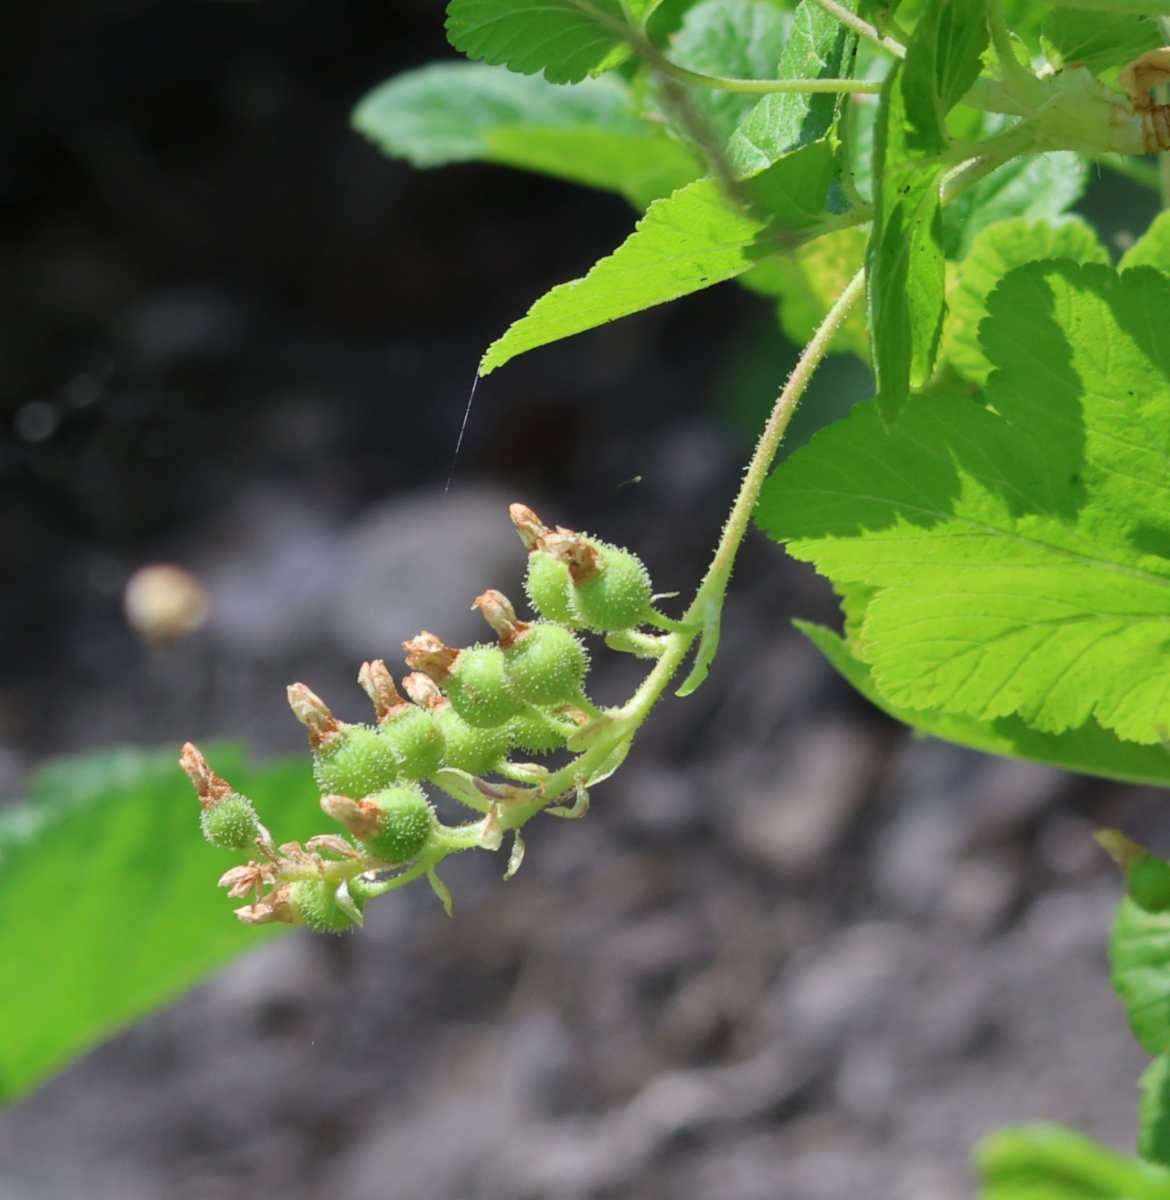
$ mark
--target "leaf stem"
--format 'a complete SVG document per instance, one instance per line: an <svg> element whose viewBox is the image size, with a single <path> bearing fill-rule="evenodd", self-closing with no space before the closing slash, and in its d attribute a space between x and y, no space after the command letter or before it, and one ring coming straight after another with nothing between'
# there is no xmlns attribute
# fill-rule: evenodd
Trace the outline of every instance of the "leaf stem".
<svg viewBox="0 0 1170 1200"><path fill-rule="evenodd" d="M904 58L906 54L906 46L890 37L883 35L880 31L835 0L814 0L818 5L843 24L878 47L899 58Z"/></svg>
<svg viewBox="0 0 1170 1200"><path fill-rule="evenodd" d="M806 346L780 394L755 449L708 571L682 621L702 624L702 639L694 667L678 693L683 696L694 690L704 679L717 647L720 613L736 555L745 535L762 487L790 420L816 369L827 353L833 339L852 306L864 291L865 269L860 268L833 305Z"/></svg>
<svg viewBox="0 0 1170 1200"><path fill-rule="evenodd" d="M652 65L663 73L683 82L713 90L752 94L827 93L851 93L880 94L883 85L880 81L828 78L782 80L743 79L707 75L692 71L655 53L652 57Z"/></svg>
<svg viewBox="0 0 1170 1200"><path fill-rule="evenodd" d="M1016 57L1001 0L988 0L987 10L990 33L1005 85L1016 99L1030 109L1044 98L1037 94L1041 86L1036 76L1019 62Z"/></svg>

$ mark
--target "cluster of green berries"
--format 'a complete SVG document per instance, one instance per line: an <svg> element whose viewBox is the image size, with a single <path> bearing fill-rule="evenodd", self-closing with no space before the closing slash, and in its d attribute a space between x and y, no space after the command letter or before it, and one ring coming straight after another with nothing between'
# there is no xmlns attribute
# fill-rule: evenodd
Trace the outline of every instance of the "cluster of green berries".
<svg viewBox="0 0 1170 1200"><path fill-rule="evenodd" d="M400 866L426 868L435 886L432 864L448 852L435 811L422 785L448 770L476 779L494 773L533 784L548 774L542 766L508 760L513 749L541 755L563 749L576 731L601 714L584 692L589 658L576 630L616 635L631 634L642 624L662 621L653 609L649 575L636 555L561 527L546 528L529 508L513 504L510 516L530 554L525 587L538 620L520 621L507 597L491 589L474 601L497 640L455 650L426 630L403 644L411 673L402 680L403 697L382 659L363 664L357 680L374 704L374 725L343 723L304 683L290 685L287 698L295 715L307 729L323 808L350 836L322 835L302 847L294 843L276 847L249 800L213 773L195 746L185 746L181 762L199 794L203 834L213 846L234 851L259 850L262 858L228 872L221 881L232 897L252 896L252 903L236 911L246 923L288 922L336 932L360 922L363 904L386 887L377 874Z"/></svg>

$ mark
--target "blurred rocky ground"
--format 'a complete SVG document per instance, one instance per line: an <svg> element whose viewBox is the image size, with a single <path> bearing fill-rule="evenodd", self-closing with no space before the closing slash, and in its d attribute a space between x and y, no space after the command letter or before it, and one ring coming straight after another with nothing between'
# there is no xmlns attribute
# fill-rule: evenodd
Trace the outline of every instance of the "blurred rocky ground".
<svg viewBox="0 0 1170 1200"><path fill-rule="evenodd" d="M426 626L453 643L479 635L469 600L490 585L517 596L524 556L505 515L510 499L639 551L661 591L689 591L700 576L748 450L725 414L740 405L744 326L771 328L761 301L728 287L529 356L480 385L449 493L444 489L479 351L544 288L579 273L627 232L634 216L619 200L483 167L422 174L382 159L345 125L353 101L388 74L444 53L438 3L341 0L3 0L0 294L0 795L19 796L26 771L47 756L102 746L242 737L262 756L303 751L303 733L283 703L284 685L301 678L352 721L366 716L355 669ZM719 660L696 696L664 701L584 821L534 821L523 870L505 885L499 856L472 854L452 863L453 919L420 887L376 902L363 933L335 939L291 933L100 1048L0 1118L0 1200L234 1200L262 1193L306 1200L947 1200L971 1195L970 1145L1005 1121L1062 1119L1119 1146L1132 1145L1141 1060L1108 985L1105 938L1120 884L1089 835L1107 823L1170 851L1164 796L916 740L855 697L788 622L793 615L834 621L832 597L814 576L753 533L733 582ZM209 589L208 624L172 648L142 646L124 623L119 598L133 569L158 560L183 564ZM595 646L595 698L617 702L635 686L641 668ZM840 363L819 385L826 404L865 385ZM1087 198L1123 232L1129 192ZM795 352L776 340L763 386L774 389Z"/></svg>

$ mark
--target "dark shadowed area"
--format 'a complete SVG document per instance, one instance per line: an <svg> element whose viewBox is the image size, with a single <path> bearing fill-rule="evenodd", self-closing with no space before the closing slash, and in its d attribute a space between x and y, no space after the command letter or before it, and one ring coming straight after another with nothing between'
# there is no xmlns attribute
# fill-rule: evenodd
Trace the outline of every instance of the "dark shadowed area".
<svg viewBox="0 0 1170 1200"><path fill-rule="evenodd" d="M0 0L0 575L0 797L18 798L27 772L47 756L104 746L242 737L263 757L303 750L303 732L284 704L285 684L303 679L349 720L367 719L356 667L376 655L401 671L400 642L427 626L455 645L482 635L469 601L490 586L518 597L524 555L506 516L510 500L641 553L659 591L689 593L701 575L749 452L741 414L763 410L794 359L762 300L730 285L523 357L480 384L448 493L443 494L479 354L544 289L580 274L629 232L636 215L621 199L483 165L420 172L384 158L347 126L353 103L390 74L447 55L438 0ZM523 870L505 885L503 855L467 855L452 864L453 919L419 886L372 904L365 931L336 939L292 932L96 1050L0 1118L0 1200L608 1200L960 1200L974 1188L965 1160L975 1140L1006 1121L1061 1119L1120 1147L1132 1146L1141 1058L1110 988L1104 942L1121 883L1089 835L1107 823L1170 851L1164 795L914 739L854 695L788 622L795 614L833 623L836 604L824 583L753 533L733 582L720 658L702 691L663 703L583 822L533 821ZM172 648L145 647L122 617L122 590L139 566L181 563L210 593L208 623ZM1153 196L1112 182L1091 188L1082 208L1118 246L1148 221ZM836 359L808 401L839 409L864 393L864 372ZM624 700L644 669L595 646L598 701Z"/></svg>

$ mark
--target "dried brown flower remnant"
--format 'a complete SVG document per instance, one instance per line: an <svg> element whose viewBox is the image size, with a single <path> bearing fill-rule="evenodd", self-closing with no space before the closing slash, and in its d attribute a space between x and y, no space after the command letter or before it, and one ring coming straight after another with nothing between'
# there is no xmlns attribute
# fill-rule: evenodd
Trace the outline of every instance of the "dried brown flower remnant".
<svg viewBox="0 0 1170 1200"><path fill-rule="evenodd" d="M194 786L201 806L205 810L213 808L234 794L233 787L213 772L201 751L192 743L187 742L182 748L179 764Z"/></svg>
<svg viewBox="0 0 1170 1200"><path fill-rule="evenodd" d="M259 925L273 923L299 924L300 923L289 902L292 885L284 884L261 899L256 900L253 904L237 908L234 912L240 921L246 924Z"/></svg>
<svg viewBox="0 0 1170 1200"><path fill-rule="evenodd" d="M563 526L553 528L545 526L531 509L519 504L513 504L510 508L511 518L524 545L530 552L536 550L542 551L568 565L573 582L580 584L593 576L600 567L600 556L596 548L578 533Z"/></svg>
<svg viewBox="0 0 1170 1200"><path fill-rule="evenodd" d="M433 711L443 708L448 702L434 680L419 670L403 678L403 688L414 703L422 707Z"/></svg>
<svg viewBox="0 0 1170 1200"><path fill-rule="evenodd" d="M406 662L412 669L422 671L441 686L450 676L460 651L447 646L435 635L427 631L423 631L413 639L403 642L403 649L407 651Z"/></svg>
<svg viewBox="0 0 1170 1200"><path fill-rule="evenodd" d="M488 623L498 635L500 647L505 650L532 627L528 623L519 620L512 604L502 593L494 589L490 589L476 598L471 607L480 611Z"/></svg>
<svg viewBox="0 0 1170 1200"><path fill-rule="evenodd" d="M359 684L368 695L375 708L376 719L381 722L391 715L408 707L408 702L398 693L392 677L383 660L377 659L362 664L358 677Z"/></svg>
<svg viewBox="0 0 1170 1200"><path fill-rule="evenodd" d="M303 683L295 683L288 686L287 693L288 702L295 716L308 729L311 748L317 750L329 742L341 728L341 724L334 716L326 704Z"/></svg>

